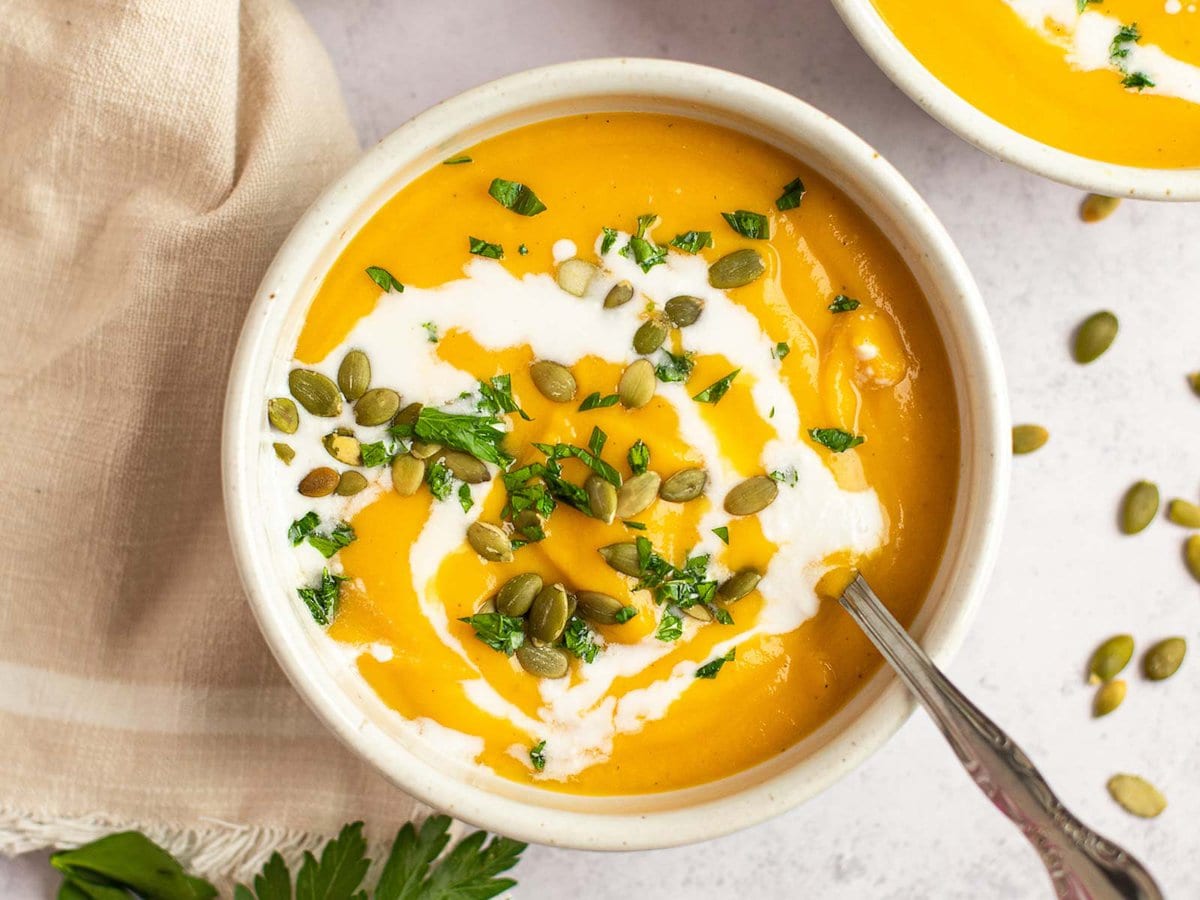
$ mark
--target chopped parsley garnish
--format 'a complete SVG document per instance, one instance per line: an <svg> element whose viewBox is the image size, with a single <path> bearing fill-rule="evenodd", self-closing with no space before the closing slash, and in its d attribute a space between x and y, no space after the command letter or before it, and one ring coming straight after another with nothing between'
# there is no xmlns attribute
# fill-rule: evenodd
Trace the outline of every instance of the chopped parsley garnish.
<svg viewBox="0 0 1200 900"><path fill-rule="evenodd" d="M367 468L388 465L397 454L398 448L392 444L386 444L382 441L362 444L360 450L363 466Z"/></svg>
<svg viewBox="0 0 1200 900"><path fill-rule="evenodd" d="M636 541L639 557L640 577L637 588L651 588L656 603L670 605L683 610L696 605L708 605L714 600L718 583L706 577L710 556L702 555L687 558L682 568L676 568L655 552L649 539L639 536Z"/></svg>
<svg viewBox="0 0 1200 900"><path fill-rule="evenodd" d="M528 254L528 248L526 244L523 243L518 246L518 253L523 256Z"/></svg>
<svg viewBox="0 0 1200 900"><path fill-rule="evenodd" d="M319 526L319 516L315 511L311 511L302 517L292 522L288 530L288 538L293 547L298 545Z"/></svg>
<svg viewBox="0 0 1200 900"><path fill-rule="evenodd" d="M529 757L534 770L539 772L544 770L546 763L544 752L546 745L546 740L541 740L529 750Z"/></svg>
<svg viewBox="0 0 1200 900"><path fill-rule="evenodd" d="M657 246L650 241L640 237L635 236L630 238L629 243L619 251L621 255L631 259L640 266L643 272L649 272L653 267L666 261L666 248Z"/></svg>
<svg viewBox="0 0 1200 900"><path fill-rule="evenodd" d="M466 483L462 483L459 488L457 493L460 505L465 513L470 511L474 504L474 501L471 492L470 485Z"/></svg>
<svg viewBox="0 0 1200 900"><path fill-rule="evenodd" d="M734 621L731 615L725 608L713 605L710 608L715 620L720 624L725 625L733 625Z"/></svg>
<svg viewBox="0 0 1200 900"><path fill-rule="evenodd" d="M712 384L693 397L697 402L717 404L727 392L741 369L736 369Z"/></svg>
<svg viewBox="0 0 1200 900"><path fill-rule="evenodd" d="M333 619L340 593L340 584L347 579L343 576L331 574L327 568L322 571L321 579L316 587L298 588L298 595L308 608L315 621L322 626L328 626Z"/></svg>
<svg viewBox="0 0 1200 900"><path fill-rule="evenodd" d="M602 255L608 253L614 245L618 237L618 230L608 227L602 227L603 236L600 247L600 252Z"/></svg>
<svg viewBox="0 0 1200 900"><path fill-rule="evenodd" d="M837 294L834 299L826 308L833 313L841 313L856 310L861 306L860 301L843 294Z"/></svg>
<svg viewBox="0 0 1200 900"><path fill-rule="evenodd" d="M661 618L655 634L656 639L666 642L670 642L678 640L682 635L682 618L669 611L665 611Z"/></svg>
<svg viewBox="0 0 1200 900"><path fill-rule="evenodd" d="M1129 54L1132 48L1141 38L1141 34L1136 22L1126 26L1122 25L1112 40L1110 47L1110 57L1114 62L1123 61Z"/></svg>
<svg viewBox="0 0 1200 900"><path fill-rule="evenodd" d="M718 537L724 544L729 545L729 532L727 526L719 526L712 529L712 533Z"/></svg>
<svg viewBox="0 0 1200 900"><path fill-rule="evenodd" d="M365 270L368 275L379 287L385 291L394 291L401 294L404 290L404 285L397 280L390 272L383 268L375 266L371 266Z"/></svg>
<svg viewBox="0 0 1200 900"><path fill-rule="evenodd" d="M715 679L725 663L734 661L736 648L731 648L727 653L708 662L698 668L695 673L695 678Z"/></svg>
<svg viewBox="0 0 1200 900"><path fill-rule="evenodd" d="M494 613L481 613L458 619L474 628L476 637L493 649L510 656L523 645L525 636L524 631L524 618L512 617Z"/></svg>
<svg viewBox="0 0 1200 900"><path fill-rule="evenodd" d="M472 156L467 155L460 155L443 161L443 165L454 165L467 164L473 162Z"/></svg>
<svg viewBox="0 0 1200 900"><path fill-rule="evenodd" d="M1148 87L1155 87L1156 83L1145 73L1141 72L1134 72L1126 74L1121 83L1125 88L1134 88L1140 91Z"/></svg>
<svg viewBox="0 0 1200 900"><path fill-rule="evenodd" d="M637 615L637 608L632 606L624 606L615 614L614 619L617 624L623 624L629 621Z"/></svg>
<svg viewBox="0 0 1200 900"><path fill-rule="evenodd" d="M594 641L593 635L585 621L576 616L572 616L568 621L563 633L564 646L566 650L586 663L592 663L601 649Z"/></svg>
<svg viewBox="0 0 1200 900"><path fill-rule="evenodd" d="M544 481L530 483L532 479L542 477L546 470L545 465L534 463L506 473L502 477L508 496L508 500L502 512L503 517L513 519L519 514L531 509L539 517L528 523L523 522L521 527L514 526L518 537L513 543L520 541L521 546L543 540L546 535L539 521L548 518L557 505Z"/></svg>
<svg viewBox="0 0 1200 900"><path fill-rule="evenodd" d="M783 187L781 196L776 201L776 206L779 211L786 211L800 206L805 192L805 187L801 179L797 177Z"/></svg>
<svg viewBox="0 0 1200 900"><path fill-rule="evenodd" d="M464 451L482 460L504 467L513 461L503 448L504 432L497 427L501 423L495 415L473 415L447 412L429 407L423 407L414 423L396 425L388 430L391 435L404 439L416 438L426 442L437 443L449 448Z"/></svg>
<svg viewBox="0 0 1200 900"><path fill-rule="evenodd" d="M641 522L627 520L623 520L624 525L632 530L643 531L647 530L647 526Z"/></svg>
<svg viewBox="0 0 1200 900"><path fill-rule="evenodd" d="M694 367L694 362L691 353L676 354L663 349L663 358L655 368L655 372L658 380L667 383L686 382Z"/></svg>
<svg viewBox="0 0 1200 900"><path fill-rule="evenodd" d="M798 483L798 473L795 467L788 467L785 469L772 471L769 476L777 482L790 487L795 487Z"/></svg>
<svg viewBox="0 0 1200 900"><path fill-rule="evenodd" d="M449 497L453 487L453 476L443 460L439 459L427 468L426 481L434 498L439 501L444 501Z"/></svg>
<svg viewBox="0 0 1200 900"><path fill-rule="evenodd" d="M790 353L790 346L785 342L778 342L772 352L773 359L782 360Z"/></svg>
<svg viewBox="0 0 1200 900"><path fill-rule="evenodd" d="M472 254L496 260L504 259L504 254L503 247L499 244L487 242L482 239L473 236L469 236L469 252Z"/></svg>
<svg viewBox="0 0 1200 900"><path fill-rule="evenodd" d="M588 446L589 450L597 456L601 454L607 439L606 433L598 427L594 426L590 436Z"/></svg>
<svg viewBox="0 0 1200 900"><path fill-rule="evenodd" d="M644 473L647 470L650 458L650 451L647 445L639 438L629 449L627 457L632 472L636 475Z"/></svg>
<svg viewBox="0 0 1200 900"><path fill-rule="evenodd" d="M434 323L429 321L422 323L422 327L425 331L427 336L427 341L435 344L439 342L438 326Z"/></svg>
<svg viewBox="0 0 1200 900"><path fill-rule="evenodd" d="M573 457L582 461L598 475L615 486L620 487L622 483L621 477L617 470L600 458L599 454L588 449L561 443L553 445L543 444L534 442L534 446L553 461L568 457Z"/></svg>
<svg viewBox="0 0 1200 900"><path fill-rule="evenodd" d="M1083 13L1089 4L1100 4L1103 0L1077 0L1077 9L1079 13Z"/></svg>
<svg viewBox="0 0 1200 900"><path fill-rule="evenodd" d="M854 435L839 428L814 428L809 430L809 435L815 442L824 446L836 453L840 453L864 443L865 437Z"/></svg>
<svg viewBox="0 0 1200 900"><path fill-rule="evenodd" d="M737 210L730 213L724 212L720 214L735 232L747 238L764 240L769 238L769 226L767 217L755 212L744 210Z"/></svg>
<svg viewBox="0 0 1200 900"><path fill-rule="evenodd" d="M490 184L488 192L498 203L517 214L525 216L534 216L548 209L531 189L523 184L496 177Z"/></svg>
<svg viewBox="0 0 1200 900"><path fill-rule="evenodd" d="M516 413L527 421L531 421L531 417L518 405L512 393L511 375L504 373L479 384L479 392L481 397L476 409L486 414L496 416L502 413Z"/></svg>
<svg viewBox="0 0 1200 900"><path fill-rule="evenodd" d="M353 542L357 538L353 529L347 522L339 522L328 536L315 531L307 536L308 543L318 551L325 559L329 559L339 550Z"/></svg>
<svg viewBox="0 0 1200 900"><path fill-rule="evenodd" d="M700 250L714 246L711 232L693 230L684 233L678 234L670 241L670 245L690 254L697 254Z"/></svg>
<svg viewBox="0 0 1200 900"><path fill-rule="evenodd" d="M583 400L578 408L578 411L587 411L598 408L604 408L613 406L619 402L619 394L602 395L598 392L593 392Z"/></svg>

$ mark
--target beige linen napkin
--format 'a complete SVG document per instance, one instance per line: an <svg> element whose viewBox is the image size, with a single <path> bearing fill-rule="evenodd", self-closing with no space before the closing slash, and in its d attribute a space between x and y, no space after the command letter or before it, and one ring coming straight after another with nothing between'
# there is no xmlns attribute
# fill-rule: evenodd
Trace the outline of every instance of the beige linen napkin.
<svg viewBox="0 0 1200 900"><path fill-rule="evenodd" d="M219 473L221 408L228 364L248 301L278 245L302 210L358 153L330 64L300 16L283 0L0 1L0 444L0 849L9 853L80 842L118 828L141 827L209 874L239 874L276 846L307 847L352 818L389 831L415 812L415 802L387 784L328 736L288 685L255 629L235 574L223 520Z"/></svg>

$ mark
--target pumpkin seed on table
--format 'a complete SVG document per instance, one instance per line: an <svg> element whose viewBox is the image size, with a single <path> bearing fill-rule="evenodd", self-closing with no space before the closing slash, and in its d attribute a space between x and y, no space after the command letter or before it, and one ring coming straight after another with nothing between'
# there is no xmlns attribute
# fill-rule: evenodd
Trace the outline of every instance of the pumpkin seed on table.
<svg viewBox="0 0 1200 900"><path fill-rule="evenodd" d="M272 444L276 457L289 466L295 456L295 450L289 444L281 442L276 442Z"/></svg>
<svg viewBox="0 0 1200 900"><path fill-rule="evenodd" d="M724 510L731 515L740 516L752 515L759 512L773 503L778 494L778 487L775 480L765 475L758 475L742 481L728 492L724 501Z"/></svg>
<svg viewBox="0 0 1200 900"><path fill-rule="evenodd" d="M640 557L635 542L619 542L599 548L598 551L609 567L623 574L633 577L639 577L641 573Z"/></svg>
<svg viewBox="0 0 1200 900"><path fill-rule="evenodd" d="M707 473L703 468L692 467L680 470L663 481L659 490L659 496L664 500L671 502L688 502L702 496L707 483Z"/></svg>
<svg viewBox="0 0 1200 900"><path fill-rule="evenodd" d="M1169 678L1177 672L1185 658L1187 646L1185 638L1176 636L1165 639L1156 643L1148 649L1143 657L1143 671L1147 678L1154 681L1161 681Z"/></svg>
<svg viewBox="0 0 1200 900"><path fill-rule="evenodd" d="M555 402L568 402L575 397L577 389L576 379L568 368L558 363L546 360L539 360L530 365L531 378L535 386L542 395Z"/></svg>
<svg viewBox="0 0 1200 900"><path fill-rule="evenodd" d="M549 585L544 585L534 598L528 614L528 633L534 638L545 643L551 643L557 640L562 634L570 615L570 599L562 584L556 583Z"/></svg>
<svg viewBox="0 0 1200 900"><path fill-rule="evenodd" d="M595 265L585 260L577 258L573 258L564 261L559 265L556 274L556 280L560 288L573 296L582 297L586 294L589 286L598 269Z"/></svg>
<svg viewBox="0 0 1200 900"><path fill-rule="evenodd" d="M342 412L342 397L336 384L325 375L311 370L295 369L289 373L288 380L289 390L294 398L311 414L321 417L335 417Z"/></svg>
<svg viewBox="0 0 1200 900"><path fill-rule="evenodd" d="M1184 549L1185 563L1190 573L1197 582L1200 582L1200 534L1193 534L1185 542Z"/></svg>
<svg viewBox="0 0 1200 900"><path fill-rule="evenodd" d="M622 405L629 409L637 409L646 406L655 395L657 378L653 364L648 359L639 359L630 364L623 372L618 384L618 395Z"/></svg>
<svg viewBox="0 0 1200 900"><path fill-rule="evenodd" d="M601 592L589 591L580 591L575 594L579 615L585 619L598 624L617 624L617 618L624 606L619 600Z"/></svg>
<svg viewBox="0 0 1200 900"><path fill-rule="evenodd" d="M624 519L639 514L649 507L657 498L662 478L652 470L628 478L617 491L615 516Z"/></svg>
<svg viewBox="0 0 1200 900"><path fill-rule="evenodd" d="M1154 818L1165 810L1167 802L1163 794L1143 777L1123 773L1112 776L1107 783L1107 789L1114 800L1129 813L1144 818Z"/></svg>
<svg viewBox="0 0 1200 900"><path fill-rule="evenodd" d="M593 474L586 479L584 487L593 517L607 524L611 524L614 518L617 506L617 488L608 481L598 475Z"/></svg>
<svg viewBox="0 0 1200 900"><path fill-rule="evenodd" d="M1093 653L1089 663L1089 683L1109 682L1126 667L1132 657L1134 650L1134 640L1129 634L1121 634L1109 638L1099 645Z"/></svg>
<svg viewBox="0 0 1200 900"><path fill-rule="evenodd" d="M491 480L491 474L486 464L470 454L455 450L444 450L440 457L453 476L459 480L471 484L484 483Z"/></svg>
<svg viewBox="0 0 1200 900"><path fill-rule="evenodd" d="M1138 533L1148 526L1156 517L1159 506L1159 492L1156 484L1146 481L1139 481L1130 487L1123 498L1120 513L1120 526L1123 533L1130 535Z"/></svg>
<svg viewBox="0 0 1200 900"><path fill-rule="evenodd" d="M335 492L338 496L352 496L357 494L367 487L368 483L366 477L359 472L350 470L341 473Z"/></svg>
<svg viewBox="0 0 1200 900"><path fill-rule="evenodd" d="M303 477L298 488L299 493L305 496L314 498L328 496L335 491L340 479L338 474L334 469L327 467L317 467Z"/></svg>
<svg viewBox="0 0 1200 900"><path fill-rule="evenodd" d="M362 464L361 451L361 444L357 438L340 433L335 432L325 436L322 440L325 449L334 459L347 465L357 466Z"/></svg>
<svg viewBox="0 0 1200 900"><path fill-rule="evenodd" d="M1104 220L1114 212L1120 204L1121 199L1099 194L1089 193L1084 198L1080 206L1079 214L1082 221L1086 223L1094 223Z"/></svg>
<svg viewBox="0 0 1200 900"><path fill-rule="evenodd" d="M603 304L604 308L616 308L622 306L632 300L634 294L634 290L630 282L623 280L614 285L607 293Z"/></svg>
<svg viewBox="0 0 1200 900"><path fill-rule="evenodd" d="M513 553L510 540L501 528L491 524L477 521L468 526L467 532L467 540L470 546L484 559L491 562L511 562L513 558Z"/></svg>
<svg viewBox="0 0 1200 900"><path fill-rule="evenodd" d="M294 434L298 430L299 422L299 415L295 402L289 398L273 398L268 401L268 420L272 427L285 434Z"/></svg>
<svg viewBox="0 0 1200 900"><path fill-rule="evenodd" d="M710 266L708 276L710 285L715 288L726 289L744 286L754 281L765 272L766 266L761 254L754 249L744 248L723 256Z"/></svg>
<svg viewBox="0 0 1200 900"><path fill-rule="evenodd" d="M386 388L375 388L365 392L355 404L354 409L356 423L362 426L376 426L385 424L392 420L400 408L400 396L396 391Z"/></svg>
<svg viewBox="0 0 1200 900"><path fill-rule="evenodd" d="M538 677L556 679L564 677L569 669L569 658L565 652L555 647L539 647L526 643L516 650L515 654L519 663L525 671Z"/></svg>
<svg viewBox="0 0 1200 900"><path fill-rule="evenodd" d="M1032 424L1023 424L1012 427L1012 450L1014 454L1026 454L1031 453L1041 448L1048 441L1049 433L1044 427Z"/></svg>
<svg viewBox="0 0 1200 900"><path fill-rule="evenodd" d="M1086 364L1093 362L1109 349L1117 334L1119 326L1117 317L1109 311L1101 311L1091 315L1082 322L1076 332L1073 345L1073 355L1076 362Z"/></svg>
<svg viewBox="0 0 1200 900"><path fill-rule="evenodd" d="M1093 703L1093 717L1100 718L1112 712L1121 705L1125 698L1127 691L1127 682L1118 679L1105 683L1097 690Z"/></svg>
<svg viewBox="0 0 1200 900"><path fill-rule="evenodd" d="M757 586L762 577L760 572L752 567L747 567L740 570L720 585L717 591L719 597L728 602L733 602L741 599L750 594Z"/></svg>
<svg viewBox="0 0 1200 900"><path fill-rule="evenodd" d="M664 306L665 315L675 327L682 328L695 323L700 317L703 311L703 301L693 296L687 295L679 295L669 299Z"/></svg>
<svg viewBox="0 0 1200 900"><path fill-rule="evenodd" d="M535 573L523 573L513 577L504 583L496 595L495 602L496 611L511 617L522 617L528 612L536 596L543 587L543 579Z"/></svg>
<svg viewBox="0 0 1200 900"><path fill-rule="evenodd" d="M425 477L426 465L424 461L409 454L399 454L392 460L391 470L393 489L401 496L413 496L420 489Z"/></svg>
<svg viewBox="0 0 1200 900"><path fill-rule="evenodd" d="M657 316L645 321L635 332L633 340L633 347L637 353L646 356L654 353L663 345L669 332L667 324Z"/></svg>
<svg viewBox="0 0 1200 900"><path fill-rule="evenodd" d="M1169 520L1176 524L1191 528L1200 528L1200 506L1178 498L1170 501L1167 514Z"/></svg>
<svg viewBox="0 0 1200 900"><path fill-rule="evenodd" d="M350 350L340 364L337 376L338 386L346 400L353 402L359 400L369 387L371 376L371 367L367 356L362 350Z"/></svg>
<svg viewBox="0 0 1200 900"><path fill-rule="evenodd" d="M414 441L410 447L410 453L415 458L423 460L427 459L442 451L442 446L440 443L420 441Z"/></svg>

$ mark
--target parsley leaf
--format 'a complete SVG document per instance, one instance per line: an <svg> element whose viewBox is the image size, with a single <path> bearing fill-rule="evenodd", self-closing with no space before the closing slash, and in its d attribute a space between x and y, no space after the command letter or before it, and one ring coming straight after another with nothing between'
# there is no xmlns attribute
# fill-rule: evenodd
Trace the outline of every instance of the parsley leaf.
<svg viewBox="0 0 1200 900"><path fill-rule="evenodd" d="M783 360L790 352L790 346L785 342L778 342L772 352L773 359Z"/></svg>
<svg viewBox="0 0 1200 900"><path fill-rule="evenodd" d="M504 432L497 427L501 422L493 415L475 416L467 414L451 413L429 407L423 407L414 423L395 425L388 430L391 435L404 439L413 438L466 452L480 459L504 467L513 461L503 448Z"/></svg>
<svg viewBox="0 0 1200 900"><path fill-rule="evenodd" d="M684 233L678 234L670 241L670 245L690 254L697 254L700 250L714 246L711 232L693 230Z"/></svg>
<svg viewBox="0 0 1200 900"><path fill-rule="evenodd" d="M327 898L331 900L352 900L369 867L369 860L365 857L366 843L362 835L362 822L357 822L343 827L338 837L326 844L321 852L319 861L310 853L306 852L296 880L296 897Z"/></svg>
<svg viewBox="0 0 1200 900"><path fill-rule="evenodd" d="M531 189L520 183L498 178L494 178L490 185L488 192L498 203L517 214L525 216L534 216L548 209Z"/></svg>
<svg viewBox="0 0 1200 900"><path fill-rule="evenodd" d="M58 851L50 856L50 864L65 876L57 896L61 898L90 898L96 900L107 898L143 897L186 898L190 900L208 900L217 896L217 891L209 882L187 875L177 860L143 834L135 831L127 831L106 836L78 848Z"/></svg>
<svg viewBox="0 0 1200 900"><path fill-rule="evenodd" d="M293 546L297 546L311 533L316 529L319 524L319 516L315 511L311 511L302 517L292 522L288 530L288 539Z"/></svg>
<svg viewBox="0 0 1200 900"><path fill-rule="evenodd" d="M798 473L794 466L781 470L775 470L771 472L769 477L777 482L793 488L798 484Z"/></svg>
<svg viewBox="0 0 1200 900"><path fill-rule="evenodd" d="M644 523L635 521L623 520L623 524L628 528L632 530L644 531L648 528Z"/></svg>
<svg viewBox="0 0 1200 900"><path fill-rule="evenodd" d="M487 414L496 415L503 413L517 413L526 421L532 421L531 417L521 408L513 397L511 383L511 375L505 373L491 378L488 382L480 382L479 389L481 400L477 405L478 410Z"/></svg>
<svg viewBox="0 0 1200 900"><path fill-rule="evenodd" d="M535 443L534 446L552 460L556 461L561 458L572 457L580 460L602 478L619 488L623 482L617 470L600 458L599 454L590 450L571 445L561 443L553 445ZM593 438L598 430L594 429Z"/></svg>
<svg viewBox="0 0 1200 900"><path fill-rule="evenodd" d="M856 310L861 306L860 301L843 294L837 294L834 299L826 308L833 313L841 313Z"/></svg>
<svg viewBox="0 0 1200 900"><path fill-rule="evenodd" d="M637 614L637 608L632 606L624 606L615 614L614 619L617 624L623 624L634 618Z"/></svg>
<svg viewBox="0 0 1200 900"><path fill-rule="evenodd" d="M365 270L368 275L379 287L385 291L394 291L401 294L404 290L404 285L392 276L390 272L383 268L375 266L371 266Z"/></svg>
<svg viewBox="0 0 1200 900"><path fill-rule="evenodd" d="M1155 87L1156 83L1144 72L1134 72L1126 74L1121 83L1125 88L1135 88L1140 91L1148 87Z"/></svg>
<svg viewBox="0 0 1200 900"><path fill-rule="evenodd" d="M439 334L437 325L431 321L428 321L421 324L426 333L428 342L437 344L439 341Z"/></svg>
<svg viewBox="0 0 1200 900"><path fill-rule="evenodd" d="M474 501L471 492L470 485L462 482L457 493L460 505L465 513L470 511L474 504Z"/></svg>
<svg viewBox="0 0 1200 900"><path fill-rule="evenodd" d="M589 439L588 449L597 456L601 454L607 439L606 433L598 427L594 426Z"/></svg>
<svg viewBox="0 0 1200 900"><path fill-rule="evenodd" d="M438 859L449 840L450 819L446 816L431 816L423 822L418 832L412 823L407 823L398 833L373 895L374 900L487 900L515 886L515 880L495 877L512 868L527 845L507 838L495 837L487 844L488 835L481 831L473 832L442 858ZM363 900L366 894L359 894L353 900Z"/></svg>
<svg viewBox="0 0 1200 900"><path fill-rule="evenodd" d="M578 408L578 411L588 411L593 409L610 407L619 402L619 394L612 394L603 396L598 392L593 392L584 399Z"/></svg>
<svg viewBox="0 0 1200 900"><path fill-rule="evenodd" d="M783 187L781 196L776 201L776 206L779 211L786 211L800 206L805 193L805 187L801 179L797 177Z"/></svg>
<svg viewBox="0 0 1200 900"><path fill-rule="evenodd" d="M809 430L810 437L816 442L835 452L840 453L864 443L865 437L854 435L839 428L814 428Z"/></svg>
<svg viewBox="0 0 1200 900"><path fill-rule="evenodd" d="M665 349L661 351L665 356L655 368L655 373L659 381L666 383L686 382L694 367L694 363L691 353L675 354Z"/></svg>
<svg viewBox="0 0 1200 900"><path fill-rule="evenodd" d="M356 535L352 527L347 522L339 522L328 536L316 532L309 534L307 539L309 544L320 552L325 559L329 559L339 550L356 540Z"/></svg>
<svg viewBox="0 0 1200 900"><path fill-rule="evenodd" d="M546 740L541 740L529 750L529 757L534 770L539 772L544 770L546 762L544 753L546 745Z"/></svg>
<svg viewBox="0 0 1200 900"><path fill-rule="evenodd" d="M612 249L618 237L618 230L608 227L602 227L603 236L600 247L600 251L601 255L606 254Z"/></svg>
<svg viewBox="0 0 1200 900"><path fill-rule="evenodd" d="M394 445L386 445L383 441L360 444L360 450L363 467L372 467L388 465L397 454L398 448Z"/></svg>
<svg viewBox="0 0 1200 900"><path fill-rule="evenodd" d="M473 158L468 155L461 155L443 161L443 165L454 165L467 164L473 162Z"/></svg>
<svg viewBox="0 0 1200 900"><path fill-rule="evenodd" d="M637 587L651 589L656 603L672 605L682 610L693 606L710 604L716 596L717 582L708 578L707 571L709 555L701 555L687 558L682 568L677 568L654 551L651 542L640 535L635 542L638 550L640 577Z"/></svg>
<svg viewBox="0 0 1200 900"><path fill-rule="evenodd" d="M764 240L769 238L769 226L767 217L756 212L744 210L737 210L733 212L722 212L721 215L734 231L747 238Z"/></svg>
<svg viewBox="0 0 1200 900"><path fill-rule="evenodd" d="M699 667L694 674L696 678L714 679L718 674L725 663L734 661L736 648L731 648L727 653L722 656L712 660Z"/></svg>
<svg viewBox="0 0 1200 900"><path fill-rule="evenodd" d="M635 475L644 473L647 470L650 458L650 451L646 444L639 437L630 448L628 452L628 461L632 471Z"/></svg>
<svg viewBox="0 0 1200 900"><path fill-rule="evenodd" d="M480 613L471 616L459 618L459 621L469 624L474 629L476 637L493 649L510 656L524 644L524 618L512 617L497 613Z"/></svg>
<svg viewBox="0 0 1200 900"><path fill-rule="evenodd" d="M737 369L712 384L693 397L693 399L699 402L715 404L720 401L729 389L733 381L739 373L741 369Z"/></svg>
<svg viewBox="0 0 1200 900"><path fill-rule="evenodd" d="M1089 4L1098 4L1102 2L1102 0L1077 0L1077 9L1079 13L1083 13Z"/></svg>
<svg viewBox="0 0 1200 900"><path fill-rule="evenodd" d="M333 619L340 594L340 584L348 579L343 576L331 574L327 568L323 570L320 582L316 587L299 588L297 591L300 598L306 605L317 624L327 627Z"/></svg>
<svg viewBox="0 0 1200 900"><path fill-rule="evenodd" d="M518 246L518 253L523 256L528 254L528 248L526 244L523 243Z"/></svg>
<svg viewBox="0 0 1200 900"><path fill-rule="evenodd" d="M592 663L595 659L601 648L594 643L593 635L585 621L577 616L572 616L567 623L563 633L564 648L586 663Z"/></svg>
<svg viewBox="0 0 1200 900"><path fill-rule="evenodd" d="M449 497L453 489L453 477L446 463L441 459L437 459L428 468L426 472L426 481L434 498L439 501L444 501Z"/></svg>
<svg viewBox="0 0 1200 900"><path fill-rule="evenodd" d="M643 272L648 272L655 266L665 262L667 252L665 247L658 247L650 241L641 237L635 236L630 238L629 243L619 251L621 255L631 259L640 266Z"/></svg>
<svg viewBox="0 0 1200 900"><path fill-rule="evenodd" d="M1115 63L1124 60L1132 49L1131 45L1139 42L1142 36L1136 22L1126 26L1121 26L1112 40L1110 46L1110 57Z"/></svg>
<svg viewBox="0 0 1200 900"><path fill-rule="evenodd" d="M496 260L504 259L504 254L503 247L499 244L491 243L470 235L469 240L469 252L472 254Z"/></svg>
<svg viewBox="0 0 1200 900"><path fill-rule="evenodd" d="M656 639L666 642L678 640L682 635L682 619L670 611L666 611L661 618L655 634Z"/></svg>
<svg viewBox="0 0 1200 900"><path fill-rule="evenodd" d="M727 526L719 526L712 529L712 533L722 540L723 544L729 545L729 532Z"/></svg>
<svg viewBox="0 0 1200 900"><path fill-rule="evenodd" d="M726 625L733 625L734 621L732 617L725 608L717 606L712 606L711 611L715 619L719 624Z"/></svg>

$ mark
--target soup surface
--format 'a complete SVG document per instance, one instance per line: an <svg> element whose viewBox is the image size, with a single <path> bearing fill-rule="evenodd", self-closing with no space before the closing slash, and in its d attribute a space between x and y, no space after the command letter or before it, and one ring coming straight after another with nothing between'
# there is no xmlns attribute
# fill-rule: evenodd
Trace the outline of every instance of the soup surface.
<svg viewBox="0 0 1200 900"><path fill-rule="evenodd" d="M659 792L714 780L779 754L835 714L880 662L838 604L817 600L820 579L855 565L870 575L903 623L912 620L937 569L954 507L959 463L958 419L946 353L920 289L897 252L854 204L804 164L757 140L696 120L633 113L568 117L518 129L469 148L401 189L352 239L317 291L293 352L276 361L263 446L268 520L305 607L400 720L440 753L521 782L582 794Z"/></svg>
<svg viewBox="0 0 1200 900"><path fill-rule="evenodd" d="M1087 157L1136 167L1176 168L1200 166L1200 13L1194 0L1000 0L942 0L934 6L924 0L872 0L889 27L929 71L960 96L996 120L1038 141Z"/></svg>

